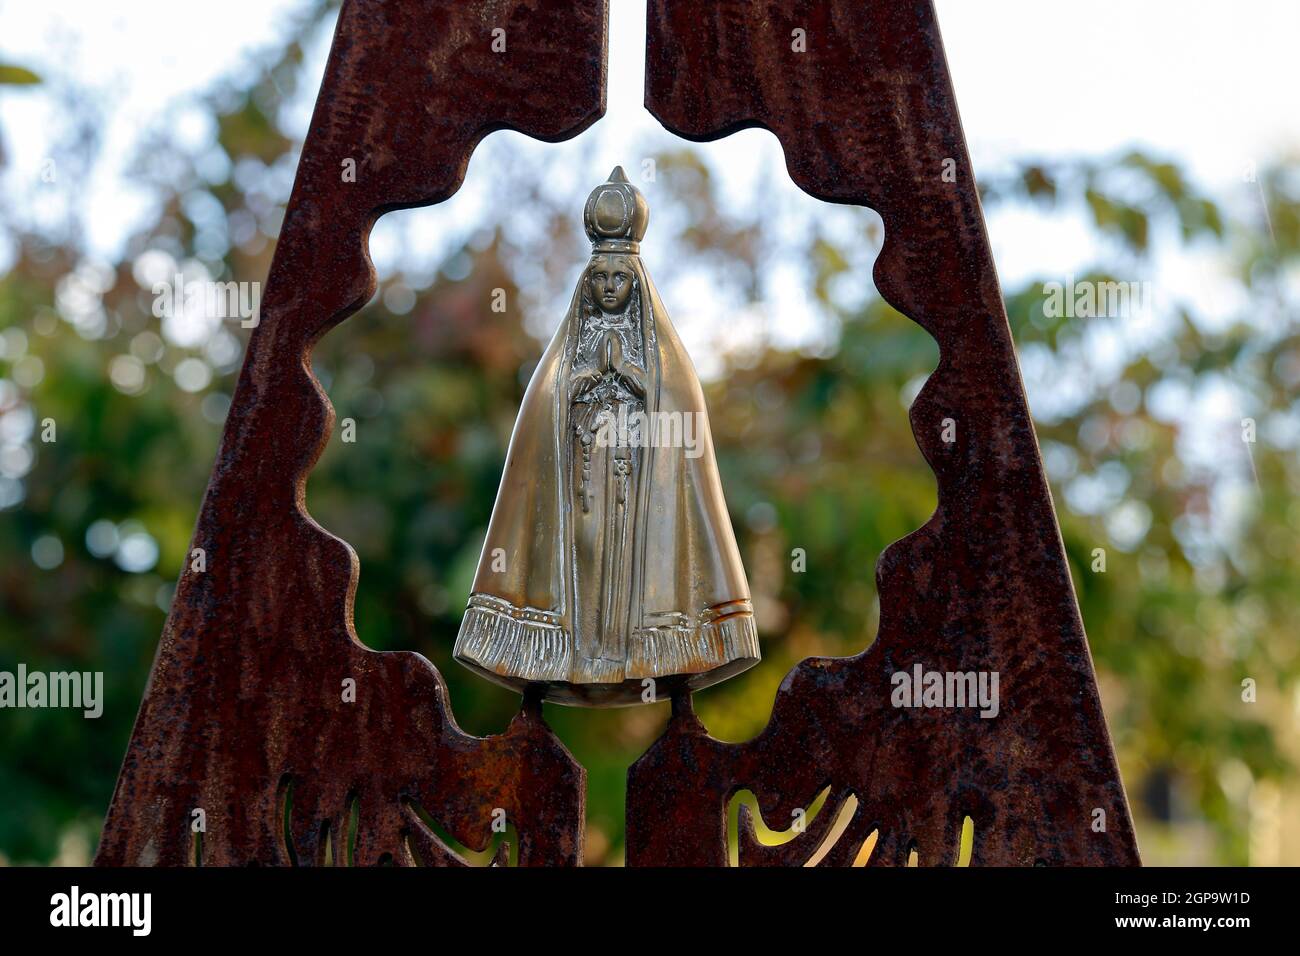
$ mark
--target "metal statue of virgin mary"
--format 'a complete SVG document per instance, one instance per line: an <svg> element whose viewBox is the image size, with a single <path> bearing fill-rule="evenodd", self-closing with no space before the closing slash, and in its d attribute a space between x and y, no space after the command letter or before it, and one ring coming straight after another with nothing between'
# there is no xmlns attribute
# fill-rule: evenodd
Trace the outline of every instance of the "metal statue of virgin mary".
<svg viewBox="0 0 1300 956"><path fill-rule="evenodd" d="M571 705L625 706L718 682L758 663L759 650L749 591L721 487L701 385L638 253L648 222L648 205L619 167L588 198L583 219L594 250L564 319L537 366L522 401L479 565L454 651L458 661L495 682L523 691L535 686L545 699Z"/></svg>

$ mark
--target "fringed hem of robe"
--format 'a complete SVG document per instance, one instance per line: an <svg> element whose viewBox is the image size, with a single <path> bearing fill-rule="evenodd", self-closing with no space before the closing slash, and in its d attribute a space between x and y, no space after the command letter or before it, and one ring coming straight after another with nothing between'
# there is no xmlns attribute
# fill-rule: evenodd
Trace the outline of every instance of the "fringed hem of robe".
<svg viewBox="0 0 1300 956"><path fill-rule="evenodd" d="M558 615L537 609L519 608L493 595L472 594L454 649L454 658L515 682L524 673L533 681L615 684L628 680L702 674L736 661L758 661L760 654L751 601L741 599L708 610L691 622L686 614L656 615L676 619L678 623L637 629L628 644L629 658L626 662L577 657L570 633L557 623Z"/></svg>

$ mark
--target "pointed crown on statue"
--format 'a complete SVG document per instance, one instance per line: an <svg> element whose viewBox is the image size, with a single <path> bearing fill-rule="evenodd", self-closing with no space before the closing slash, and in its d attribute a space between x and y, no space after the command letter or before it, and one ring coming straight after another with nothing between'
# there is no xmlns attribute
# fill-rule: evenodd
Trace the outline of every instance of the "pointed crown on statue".
<svg viewBox="0 0 1300 956"><path fill-rule="evenodd" d="M647 229L649 214L648 205L642 193L629 182L621 166L616 166L606 182L597 187L589 196L584 211L584 226L593 246L593 253L616 253L639 254L639 243Z"/></svg>

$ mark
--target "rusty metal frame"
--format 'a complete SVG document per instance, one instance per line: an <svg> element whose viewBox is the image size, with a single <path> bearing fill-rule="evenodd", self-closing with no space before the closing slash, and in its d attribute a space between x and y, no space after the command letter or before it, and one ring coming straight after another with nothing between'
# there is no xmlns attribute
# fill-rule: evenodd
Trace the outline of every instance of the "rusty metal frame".
<svg viewBox="0 0 1300 956"><path fill-rule="evenodd" d="M519 863L577 864L582 854L585 773L541 719L540 701L530 700L502 735L475 739L455 726L441 675L419 654L374 652L358 643L351 623L359 561L350 546L320 528L305 511L304 485L331 432L334 411L310 371L309 354L320 337L367 301L377 286L366 243L374 222L385 212L444 201L458 189L475 145L488 132L506 127L551 142L573 137L604 114L607 3L560 0L494 0L490 3L349 0L344 4L263 299L261 321L252 335L193 542L206 552L207 571L182 575L104 828L99 865L325 862L327 833L339 858L351 806L357 805L354 863L464 863L421 819L420 810L472 850L489 846L493 810L503 809L519 835ZM204 811L206 830L200 842L191 831L196 808ZM505 52L491 51L494 28L506 30ZM356 703L342 701L345 679L356 681ZM356 160L355 183L340 175L346 159Z"/></svg>
<svg viewBox="0 0 1300 956"><path fill-rule="evenodd" d="M726 864L726 804L741 788L753 791L764 819L782 830L827 787L826 807L803 834L777 847L758 843L748 808L741 808L739 853L741 865L852 864L875 834L869 864L906 864L914 849L920 865L955 864L964 817L973 820L975 864L1137 864L1138 856L1127 803L1101 710L1092 665L1031 422L931 0L778 0L774 2L649 0L646 104L670 132L705 142L747 127L766 127L781 141L792 181L818 200L872 206L884 219L885 241L873 274L884 299L926 329L938 342L941 360L910 410L914 435L938 482L938 508L924 527L887 548L876 568L881 611L878 639L855 658L805 660L784 678L766 730L746 744L726 744L709 737L684 698L676 702L668 730L628 772L628 865ZM938 672L999 672L1002 712L988 721L973 710L891 707L892 675L919 665ZM828 847L829 827L854 802L848 825ZM791 50L795 30L803 30L807 53ZM942 440L949 419L955 441Z"/></svg>
<svg viewBox="0 0 1300 956"><path fill-rule="evenodd" d="M768 727L752 741L730 745L711 738L680 695L665 733L629 771L627 810L629 865L725 865L727 803L742 788L755 792L765 820L783 821L827 790L826 808L803 835L775 848L758 842L749 813L741 813L742 865L853 864L875 833L870 864L952 864L964 816L975 822L974 864L1137 864L1137 848L1030 419L931 0L649 0L646 104L671 132L707 141L753 125L770 129L781 141L793 181L819 200L872 206L883 218L887 239L874 271L880 294L937 339L941 362L911 409L914 434L937 479L939 507L924 527L888 548L876 568L882 610L878 640L855 658L804 660L782 682ZM308 369L314 342L370 298L376 284L365 241L383 212L443 201L457 190L476 142L493 129L511 128L551 142L574 136L604 113L606 1L346 0L267 285L261 323L252 337L193 542L207 552L207 571L183 573L104 828L97 864L324 863L328 841L338 856L355 805L354 863L464 863L423 820L429 816L469 848L486 849L497 807L516 825L520 864L574 864L581 861L585 773L542 721L540 702L531 696L503 735L473 738L455 726L440 674L418 654L370 652L351 628L358 559L305 513L304 485L333 425L333 410ZM1000 716L984 721L975 711L891 707L891 675L918 665L937 671L998 671L1002 695ZM505 27L508 53L490 53L490 29ZM202 841L191 831L196 808L207 817ZM344 182L339 164L356 160L356 183ZM805 30L807 53L791 49L794 30ZM355 704L339 693L345 679L356 681ZM955 423L955 441L940 439L946 418ZM831 822L848 822L832 845Z"/></svg>

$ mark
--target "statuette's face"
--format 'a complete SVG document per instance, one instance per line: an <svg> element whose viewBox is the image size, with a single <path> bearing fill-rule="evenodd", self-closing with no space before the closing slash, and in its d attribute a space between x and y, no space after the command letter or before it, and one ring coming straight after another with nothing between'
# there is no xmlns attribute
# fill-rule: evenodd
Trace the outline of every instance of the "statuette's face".
<svg viewBox="0 0 1300 956"><path fill-rule="evenodd" d="M588 273L588 279L593 299L605 313L621 313L629 301L633 285L632 270L624 256L606 254L593 257Z"/></svg>

